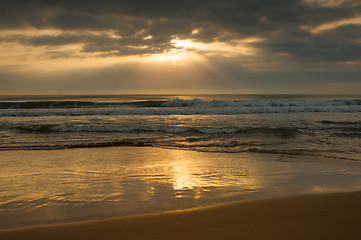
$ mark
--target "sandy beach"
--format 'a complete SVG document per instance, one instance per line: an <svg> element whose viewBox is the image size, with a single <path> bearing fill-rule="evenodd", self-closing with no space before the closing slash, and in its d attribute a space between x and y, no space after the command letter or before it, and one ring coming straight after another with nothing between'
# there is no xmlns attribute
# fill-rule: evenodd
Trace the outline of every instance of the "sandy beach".
<svg viewBox="0 0 361 240"><path fill-rule="evenodd" d="M360 239L361 233L361 192L353 192L349 193L332 193L300 196L240 202L203 208L165 213L128 217L124 218L62 224L5 230L0 232L0 239L6 240L15 239L85 239L89 240L94 239Z"/></svg>

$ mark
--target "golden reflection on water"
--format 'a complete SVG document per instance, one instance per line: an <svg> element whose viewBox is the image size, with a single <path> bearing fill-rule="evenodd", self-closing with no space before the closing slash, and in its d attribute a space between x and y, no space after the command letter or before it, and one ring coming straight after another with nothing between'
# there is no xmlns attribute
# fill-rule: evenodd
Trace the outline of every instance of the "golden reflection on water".
<svg viewBox="0 0 361 240"><path fill-rule="evenodd" d="M260 171L263 167L257 162L238 155L226 154L203 153L191 151L150 148L109 148L100 150L94 149L79 149L67 151L52 151L50 155L42 151L30 152L25 152L27 159L20 152L9 154L20 162L14 165L12 170L8 169L4 172L14 172L14 178L19 179L12 182L19 185L13 188L12 195L16 195L22 198L26 195L28 199L36 199L46 196L52 196L56 200L66 200L87 202L108 201L122 201L133 197L137 200L148 201L157 195L164 195L175 196L176 198L189 197L196 199L204 197L204 193L215 192L220 196L232 196L234 191L256 191L264 187L264 180L260 175ZM20 177L19 168L28 173L29 177ZM24 182L28 183L26 187L20 187ZM21 154L17 157L13 154Z"/></svg>
<svg viewBox="0 0 361 240"><path fill-rule="evenodd" d="M191 189L202 186L201 180L199 175L195 175L194 173L198 173L199 171L197 164L194 164L196 160L191 158L190 160L188 155L187 157L187 152L183 151L172 151L169 153L171 161L171 165L170 163L171 169L170 176L172 181L174 190Z"/></svg>
<svg viewBox="0 0 361 240"><path fill-rule="evenodd" d="M195 177L193 177L191 172L189 170L189 165L187 165L187 163L176 162L174 163L173 164L173 173L172 171L173 189L175 190L188 189L192 189L192 188L201 186L201 184L200 180Z"/></svg>
<svg viewBox="0 0 361 240"><path fill-rule="evenodd" d="M255 164L247 165L247 161L241 162L240 160L237 167L229 165L229 162L213 157L217 154L209 154L187 151L173 150L175 151L169 151L170 168L171 172L168 173L174 189L175 191L184 190L195 190L194 198L199 198L202 191L208 191L205 189L235 186L241 187L249 191L259 189L261 186L256 177L249 175L257 172ZM235 162L231 160L231 165Z"/></svg>
<svg viewBox="0 0 361 240"><path fill-rule="evenodd" d="M317 192L338 187L360 185L361 167L357 164L352 165L326 164L316 161L306 161L302 160L284 161L273 156L267 159L266 155L244 154L207 153L191 151L162 149L149 147L139 148L131 147L62 150L56 151L3 151L0 155L0 223L11 227L32 224L34 219L44 223L61 220L87 219L108 216L118 216L189 208L217 203L278 194L293 194L311 190Z"/></svg>
<svg viewBox="0 0 361 240"><path fill-rule="evenodd" d="M24 201L42 199L50 199L56 201L77 201L81 202L118 201L171 201L175 198L210 199L225 198L248 194L252 192L260 192L266 189L287 189L285 182L291 185L298 173L303 168L295 169L296 163L289 164L276 161L266 161L255 158L255 155L237 154L206 153L191 151L150 148L139 148L122 148L90 149L83 149L52 151L16 151L2 152L0 166L2 170L0 174L0 200L7 201L19 200ZM302 187L302 183L296 183Z"/></svg>

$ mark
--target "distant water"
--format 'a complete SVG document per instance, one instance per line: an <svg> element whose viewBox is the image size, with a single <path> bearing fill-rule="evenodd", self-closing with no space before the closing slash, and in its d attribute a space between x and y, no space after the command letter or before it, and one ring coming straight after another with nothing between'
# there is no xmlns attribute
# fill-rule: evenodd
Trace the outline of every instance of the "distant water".
<svg viewBox="0 0 361 240"><path fill-rule="evenodd" d="M183 96L171 95L107 95L103 96L0 96L0 150L18 150L53 149L113 146L152 146L162 148L170 148L209 152L241 152L315 156L326 158L361 160L361 95L187 95Z"/></svg>

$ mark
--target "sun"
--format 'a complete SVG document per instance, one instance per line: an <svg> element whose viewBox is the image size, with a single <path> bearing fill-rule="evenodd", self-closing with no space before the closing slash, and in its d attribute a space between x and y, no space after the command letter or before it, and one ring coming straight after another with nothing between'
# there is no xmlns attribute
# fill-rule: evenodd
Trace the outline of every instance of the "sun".
<svg viewBox="0 0 361 240"><path fill-rule="evenodd" d="M161 54L154 54L148 57L147 58L152 61L162 61L175 62L179 62L191 59L196 59L200 58L200 56L196 54L196 50L198 50L204 48L204 46L200 46L200 44L193 42L190 40L184 39L186 40L180 39L174 39L170 41L174 48L167 51Z"/></svg>
<svg viewBox="0 0 361 240"><path fill-rule="evenodd" d="M173 39L171 42L173 45L174 46L178 48L181 48L185 49L195 47L196 49L195 43L190 40L185 40Z"/></svg>
<svg viewBox="0 0 361 240"><path fill-rule="evenodd" d="M154 61L158 61L179 62L191 59L194 60L204 59L205 56L213 55L230 56L238 55L249 56L255 54L255 49L251 45L251 43L264 40L259 38L248 38L237 41L232 41L228 43L215 42L209 43L205 43L194 41L191 39L183 39L175 38L170 41L173 47L160 54L154 54L150 56L147 56L147 59Z"/></svg>

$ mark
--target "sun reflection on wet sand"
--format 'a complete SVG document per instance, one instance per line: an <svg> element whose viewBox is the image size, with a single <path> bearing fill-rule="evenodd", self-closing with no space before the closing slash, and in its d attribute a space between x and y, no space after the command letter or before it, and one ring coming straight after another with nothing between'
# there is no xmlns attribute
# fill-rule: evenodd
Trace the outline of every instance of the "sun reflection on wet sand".
<svg viewBox="0 0 361 240"><path fill-rule="evenodd" d="M252 177L248 174L255 171L254 169L250 169L246 166L243 165L246 163L239 162L238 167L233 169L225 163L222 167L222 160L220 159L207 158L204 153L200 153L187 151L169 151L169 159L171 162L171 168L170 177L172 180L174 192L192 190L197 193L193 196L200 199L202 192L208 192L212 188L219 188L233 186L237 186L242 189L253 190L259 189L262 186L257 183L257 179ZM178 193L177 197L182 197L182 195Z"/></svg>
<svg viewBox="0 0 361 240"><path fill-rule="evenodd" d="M0 157L0 224L2 228L23 226L44 223L94 219L191 208L245 199L320 191L320 189L334 189L359 185L361 178L361 164L357 163L350 165L334 162L325 163L310 159L281 158L267 155L245 154L207 153L190 151L163 149L148 147L139 148L133 147L114 147L107 148L42 151L2 151Z"/></svg>

